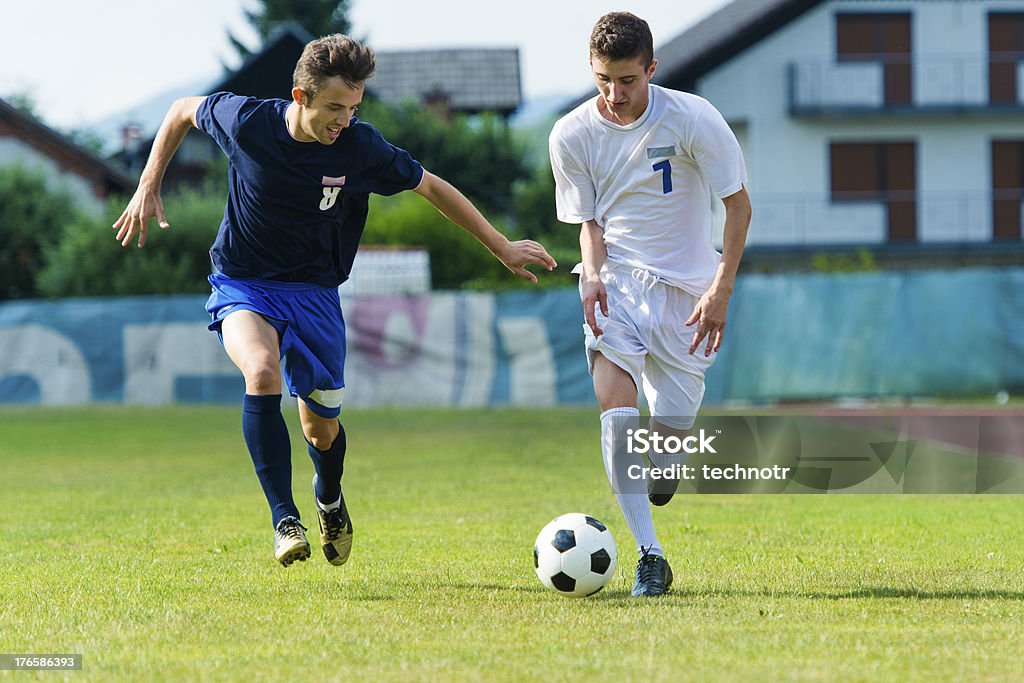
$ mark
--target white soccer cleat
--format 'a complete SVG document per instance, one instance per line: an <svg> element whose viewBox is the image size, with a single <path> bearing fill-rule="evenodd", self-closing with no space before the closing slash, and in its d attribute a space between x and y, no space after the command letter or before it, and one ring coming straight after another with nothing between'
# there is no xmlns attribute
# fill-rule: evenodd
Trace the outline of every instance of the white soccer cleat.
<svg viewBox="0 0 1024 683"><path fill-rule="evenodd" d="M296 561L304 561L310 557L311 551L310 546L304 534L305 528L298 519L292 516L281 519L275 530L274 543L275 558L285 567L289 566Z"/></svg>

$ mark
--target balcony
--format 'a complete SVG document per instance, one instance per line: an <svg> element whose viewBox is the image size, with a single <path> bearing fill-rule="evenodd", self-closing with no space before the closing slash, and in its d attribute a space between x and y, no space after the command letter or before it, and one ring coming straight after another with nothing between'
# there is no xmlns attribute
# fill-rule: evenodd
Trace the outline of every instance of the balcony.
<svg viewBox="0 0 1024 683"><path fill-rule="evenodd" d="M830 196L775 194L760 193L752 196L753 216L747 244L753 247L817 247L882 246L900 245L911 246L961 245L968 246L1024 246L1021 238L1023 189L980 192L931 192L901 193L897 196L870 200L854 198L835 200ZM889 235L892 230L890 208L896 205L910 209L911 232L916 236L913 240L890 240ZM720 231L716 243L721 243Z"/></svg>
<svg viewBox="0 0 1024 683"><path fill-rule="evenodd" d="M795 117L834 117L871 115L888 116L935 114L1019 114L1024 111L1024 63L1020 53L1001 54L893 55L866 55L850 61L838 61L833 57L806 58L790 63L788 78L790 114Z"/></svg>

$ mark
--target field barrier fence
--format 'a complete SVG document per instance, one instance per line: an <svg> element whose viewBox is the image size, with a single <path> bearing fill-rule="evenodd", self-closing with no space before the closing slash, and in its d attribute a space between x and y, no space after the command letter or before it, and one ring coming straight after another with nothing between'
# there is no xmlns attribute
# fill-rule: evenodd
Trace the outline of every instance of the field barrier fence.
<svg viewBox="0 0 1024 683"><path fill-rule="evenodd" d="M1024 268L935 271L757 275L741 276L731 302L724 345L707 378L706 405L847 397L912 396L958 397L1024 393ZM575 289L497 292L436 292L412 295L342 296L348 339L345 403L349 407L393 406L435 406L440 407L593 405L594 398L582 345L584 321ZM19 301L0 304L0 403L58 405L97 403L158 404L181 403L237 403L243 391L242 379L208 328L203 295Z"/></svg>

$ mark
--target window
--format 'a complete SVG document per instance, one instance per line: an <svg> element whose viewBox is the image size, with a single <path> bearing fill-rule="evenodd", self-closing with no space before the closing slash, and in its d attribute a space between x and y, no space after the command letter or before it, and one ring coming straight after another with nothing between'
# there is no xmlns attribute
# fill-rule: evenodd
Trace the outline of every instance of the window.
<svg viewBox="0 0 1024 683"><path fill-rule="evenodd" d="M1024 195L1024 140L993 140L991 144L993 202L993 240L1020 240L1022 236L1021 202Z"/></svg>
<svg viewBox="0 0 1024 683"><path fill-rule="evenodd" d="M842 62L881 62L883 70L884 103L888 105L903 105L912 103L911 34L911 15L904 13L882 13L876 14L854 13L838 13L836 17L836 33L837 61Z"/></svg>
<svg viewBox="0 0 1024 683"><path fill-rule="evenodd" d="M991 103L1002 104L1017 104L1019 100L1017 80L1018 65L1024 57L1024 14L1016 13L993 13L988 15L989 47L989 98Z"/></svg>
<svg viewBox="0 0 1024 683"><path fill-rule="evenodd" d="M867 201L883 203L887 210L888 236L889 242L911 242L917 239L916 210L916 159L915 142L872 142L862 143L832 142L830 147L831 196L833 202Z"/></svg>

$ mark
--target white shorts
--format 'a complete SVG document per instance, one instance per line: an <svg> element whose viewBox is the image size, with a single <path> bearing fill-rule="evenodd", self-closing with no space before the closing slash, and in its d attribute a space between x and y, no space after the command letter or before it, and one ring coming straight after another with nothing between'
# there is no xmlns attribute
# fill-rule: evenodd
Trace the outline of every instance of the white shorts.
<svg viewBox="0 0 1024 683"><path fill-rule="evenodd" d="M647 270L608 262L600 273L607 292L609 317L605 317L596 305L595 312L602 335L596 338L588 325L584 324L588 366L592 374L594 352L598 353L629 373L637 387L642 389L652 416L665 426L677 429L692 428L703 398L705 372L715 360L716 352L704 357L705 339L694 354L688 354L696 327L684 325L700 298L677 287L668 285Z"/></svg>

